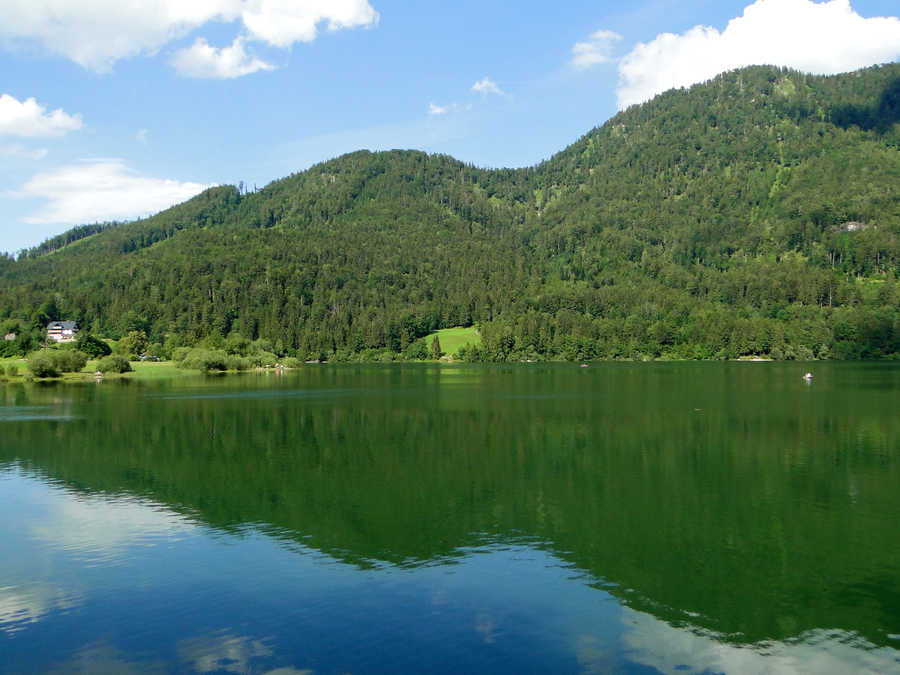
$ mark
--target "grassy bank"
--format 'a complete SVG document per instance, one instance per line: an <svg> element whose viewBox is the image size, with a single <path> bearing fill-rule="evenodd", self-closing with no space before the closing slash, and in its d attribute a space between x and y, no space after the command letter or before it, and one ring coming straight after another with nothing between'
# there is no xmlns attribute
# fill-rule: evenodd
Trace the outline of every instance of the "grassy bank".
<svg viewBox="0 0 900 675"><path fill-rule="evenodd" d="M94 378L97 370L98 360L89 360L81 371L72 373L63 373L57 378L34 378L28 368L27 361L21 358L2 358L0 362L4 375L0 375L0 381L4 380L9 383L29 381L33 379L41 379L61 381L86 381ZM170 378L196 374L200 371L187 370L179 368L174 361L146 362L131 362L132 372L120 374L114 373L104 373L104 379L119 379L123 378L139 380L150 380ZM17 371L15 375L10 374L11 366Z"/></svg>
<svg viewBox="0 0 900 675"><path fill-rule="evenodd" d="M196 374L200 371L189 370L185 370L178 367L174 361L161 361L157 362L147 361L138 361L136 362L131 362L132 372L122 374L117 376L133 379L147 380L148 379L164 379L174 377L182 376L186 374ZM97 361L89 361L85 369L86 372L95 373ZM110 374L103 375L105 377L112 377L116 375Z"/></svg>

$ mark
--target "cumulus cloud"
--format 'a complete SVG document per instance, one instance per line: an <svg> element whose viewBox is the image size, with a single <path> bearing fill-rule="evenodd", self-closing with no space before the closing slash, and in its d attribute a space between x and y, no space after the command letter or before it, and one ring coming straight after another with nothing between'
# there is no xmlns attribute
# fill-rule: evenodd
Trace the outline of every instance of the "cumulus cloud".
<svg viewBox="0 0 900 675"><path fill-rule="evenodd" d="M486 94L504 95L504 93L495 82L488 77L484 77L482 80L478 81L472 86L471 91Z"/></svg>
<svg viewBox="0 0 900 675"><path fill-rule="evenodd" d="M577 68L582 69L613 61L613 51L616 43L622 40L622 36L610 30L598 30L591 35L587 41L576 43L572 49L573 56L572 65Z"/></svg>
<svg viewBox="0 0 900 675"><path fill-rule="evenodd" d="M203 38L198 38L191 47L177 51L171 61L178 74L187 77L206 79L232 79L263 70L274 70L274 66L248 54L244 47L244 40L237 37L231 46L219 49L212 46Z"/></svg>
<svg viewBox="0 0 900 675"><path fill-rule="evenodd" d="M0 35L9 41L37 41L50 51L68 58L86 68L99 72L108 72L117 60L145 53L153 53L169 41L182 37L210 20L232 21L240 16L240 3L227 0L212 0L200 3L160 0L151 3L123 2L116 0L82 0L78 2L63 0L7 0L4 4L4 20L0 26Z"/></svg>
<svg viewBox="0 0 900 675"><path fill-rule="evenodd" d="M32 97L22 102L7 94L3 94L0 98L0 136L15 136L28 138L45 137L58 137L82 128L83 123L80 115L70 115L59 109L49 112Z"/></svg>
<svg viewBox="0 0 900 675"><path fill-rule="evenodd" d="M70 59L90 70L107 73L118 60L142 54L152 54L171 41L182 38L211 21L230 22L241 21L248 38L279 47L288 47L297 42L309 42L315 39L322 23L330 30L378 25L379 13L365 0L204 0L200 2L185 2L181 0L156 0L152 2L122 2L114 0L5 0L3 21L0 25L0 37L8 47L20 42L37 41L50 51Z"/></svg>
<svg viewBox="0 0 900 675"><path fill-rule="evenodd" d="M372 27L378 24L380 16L367 0L249 0L242 12L243 23L253 37L277 47L287 47L297 42L312 42L317 36L318 26L324 22L331 31L350 28Z"/></svg>
<svg viewBox="0 0 900 675"><path fill-rule="evenodd" d="M129 219L154 213L194 196L210 186L196 183L142 176L119 159L93 159L34 175L13 197L48 199L48 205L42 210L24 219L29 224L75 224L111 220Z"/></svg>
<svg viewBox="0 0 900 675"><path fill-rule="evenodd" d="M619 64L620 83L617 92L620 109L644 101L670 88L683 87L707 80L724 71L754 64L773 64L818 74L834 74L893 60L900 55L900 17L864 18L854 11L849 0L814 2L810 0L758 0L745 8L742 16L732 19L723 31L707 26L697 26L681 34L664 33L647 43L639 43Z"/></svg>

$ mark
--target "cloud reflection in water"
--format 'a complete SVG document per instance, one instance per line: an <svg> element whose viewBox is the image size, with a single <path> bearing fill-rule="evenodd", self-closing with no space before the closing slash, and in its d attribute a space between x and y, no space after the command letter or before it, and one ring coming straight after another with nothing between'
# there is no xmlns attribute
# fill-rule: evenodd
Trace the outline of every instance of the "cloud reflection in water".
<svg viewBox="0 0 900 675"><path fill-rule="evenodd" d="M887 647L878 648L855 634L840 630L813 629L788 642L771 641L753 645L737 645L725 642L711 632L674 627L649 614L623 607L624 641L629 659L651 667L663 673L719 672L726 673L813 673L817 675L876 674L900 671L900 651Z"/></svg>
<svg viewBox="0 0 900 675"><path fill-rule="evenodd" d="M12 635L39 621L45 616L53 612L69 610L79 605L83 599L78 593L62 591L47 585L35 584L33 585L15 587L11 586L0 587L0 631Z"/></svg>
<svg viewBox="0 0 900 675"><path fill-rule="evenodd" d="M31 535L46 546L63 550L86 562L109 564L126 555L131 547L154 545L163 541L176 541L196 530L197 526L184 516L164 507L142 499L129 496L87 495L56 489L45 517L32 526Z"/></svg>

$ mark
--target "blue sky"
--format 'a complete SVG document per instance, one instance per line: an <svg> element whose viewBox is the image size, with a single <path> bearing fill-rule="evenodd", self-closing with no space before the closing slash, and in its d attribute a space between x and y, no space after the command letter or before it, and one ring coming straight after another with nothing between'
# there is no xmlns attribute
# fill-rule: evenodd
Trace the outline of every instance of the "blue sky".
<svg viewBox="0 0 900 675"><path fill-rule="evenodd" d="M752 63L774 63L812 72L840 72L900 58L900 4L895 0L661 0L625 3L574 1L549 5L528 0L514 2L347 0L153 0L127 7L117 0L0 0L0 180L0 251L17 251L77 224L145 216L183 200L210 184L238 183L258 186L354 149L413 148L448 154L484 167L532 165L552 155L623 108L670 88L702 81L724 70Z"/></svg>

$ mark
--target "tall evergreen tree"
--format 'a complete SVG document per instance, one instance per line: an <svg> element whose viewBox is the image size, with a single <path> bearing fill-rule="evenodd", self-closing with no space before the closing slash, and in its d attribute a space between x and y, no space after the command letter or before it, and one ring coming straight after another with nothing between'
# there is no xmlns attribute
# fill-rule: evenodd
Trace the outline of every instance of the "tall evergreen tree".
<svg viewBox="0 0 900 675"><path fill-rule="evenodd" d="M431 343L431 357L436 360L440 359L443 354L438 336L435 335Z"/></svg>

